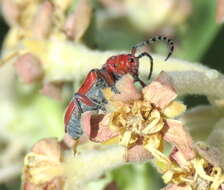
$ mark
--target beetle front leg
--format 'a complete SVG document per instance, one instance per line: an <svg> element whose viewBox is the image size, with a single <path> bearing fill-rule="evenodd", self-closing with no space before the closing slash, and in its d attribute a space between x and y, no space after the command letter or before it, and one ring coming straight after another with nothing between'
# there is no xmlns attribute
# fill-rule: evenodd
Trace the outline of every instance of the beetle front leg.
<svg viewBox="0 0 224 190"><path fill-rule="evenodd" d="M98 80L102 80L102 83L105 85L101 85L105 87L110 87L112 91L116 94L119 94L120 93L118 89L117 89L114 81L108 73L104 71L101 71L97 69L93 70L96 72L98 79ZM99 82L100 84L100 81Z"/></svg>
<svg viewBox="0 0 224 190"><path fill-rule="evenodd" d="M114 83L111 87L111 90L116 94L120 94L120 92L117 88L115 84Z"/></svg>

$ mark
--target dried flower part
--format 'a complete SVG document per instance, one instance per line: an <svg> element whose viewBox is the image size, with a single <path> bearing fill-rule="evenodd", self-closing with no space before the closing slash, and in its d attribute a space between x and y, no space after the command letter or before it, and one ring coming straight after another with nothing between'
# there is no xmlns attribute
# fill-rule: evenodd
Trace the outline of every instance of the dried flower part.
<svg viewBox="0 0 224 190"><path fill-rule="evenodd" d="M114 107L111 112L105 115L101 122L97 121L90 124L89 131L94 130L90 127L94 127L94 123L101 129L95 131L96 138L105 137L105 133L102 137L100 130L108 130L108 135L112 132L117 132L118 142L117 143L127 147L126 161L142 161L141 158L152 159L158 169L163 175L162 177L165 183L170 184L166 189L187 189L191 190L196 189L203 189L201 188L216 190L221 187L224 179L221 168L212 165L202 157L196 157L196 153L193 147L192 139L179 121L168 118L177 116L185 110L185 106L178 102L171 101L176 97L176 94L170 79L167 74L163 72L158 78L149 85L143 89L143 93L141 98L122 101L112 99L113 95L112 92L107 91L105 95L107 99L109 96L109 101ZM163 152L163 147L164 139L175 147L169 156L166 156ZM108 140L116 138L115 136L108 136L102 140ZM123 90L125 94L125 86L123 86ZM130 84L126 84L126 86L130 86ZM120 87L122 93L122 85ZM134 83L130 80L127 80L128 81Z"/></svg>
<svg viewBox="0 0 224 190"><path fill-rule="evenodd" d="M102 121L103 123L108 125L112 131L118 131L120 135L120 140L119 144L123 145L130 148L135 144L141 140L145 147L154 145L153 148L162 149L162 135L158 133L160 133L164 127L165 122L167 118L163 115L171 116L175 117L181 113L185 110L185 106L178 102L170 102L177 96L171 82L171 80L166 73L162 72L156 80L149 85L143 89L143 100L140 99L140 93L136 89L133 84L133 80L129 80L130 76L126 76L122 78L119 82L119 89L121 89L121 94L120 96L121 100L117 105L116 102L120 100L118 95L116 99L111 99L111 95L105 94L105 97L110 100L110 104L117 106L113 109L110 109L114 111L106 115ZM132 93L136 95L135 98L129 98ZM127 92L127 97L123 99L125 92ZM130 91L126 90L127 86Z"/></svg>
<svg viewBox="0 0 224 190"><path fill-rule="evenodd" d="M189 160L194 158L195 156L195 154L193 150L193 142L191 137L190 136L183 127L183 125L178 121L169 119L166 121L167 125L167 129L165 133L164 134L164 139L169 142L173 144L184 154L186 159Z"/></svg>
<svg viewBox="0 0 224 190"><path fill-rule="evenodd" d="M142 90L143 93L141 98L122 101L112 99L113 93L109 91L105 91L105 97L109 99L109 102L113 108L104 116L102 120L97 120L97 122L90 123L91 117L84 122L88 122L90 133L93 128L98 129L94 132L97 138L101 138L106 141L116 138L117 143L127 147L126 160L129 161L142 161L141 158L152 159L152 157L156 167L163 175L162 177L165 183L170 184L166 189L187 189L191 190L195 189L218 190L223 183L224 179L223 171L220 167L208 162L201 154L206 155L204 150L199 151L200 154L196 156L196 151L193 146L192 138L184 128L181 122L170 118L171 116L176 117L185 110L185 106L178 102L171 101L176 97L176 95L170 79L167 74L163 72L156 80ZM169 156L166 156L163 152L163 146L164 140L175 146L174 148ZM120 86L121 94L125 92L125 88L131 84L126 84L126 86ZM116 132L117 136L103 134L99 131L104 131L109 134ZM134 83L130 79L125 82ZM122 80L127 79L128 76L124 76Z"/></svg>
<svg viewBox="0 0 224 190"><path fill-rule="evenodd" d="M146 150L142 144L138 144L128 149L128 151L126 151L125 160L128 162L141 162L146 161L153 158L152 154L148 151Z"/></svg>
<svg viewBox="0 0 224 190"><path fill-rule="evenodd" d="M224 168L223 165L222 159L222 155L220 151L220 150L215 147L212 147L202 142L197 142L195 146L196 149L198 154L202 157L208 161L206 162L208 162L214 166L219 167L220 167Z"/></svg>
<svg viewBox="0 0 224 190"><path fill-rule="evenodd" d="M224 174L221 168L217 167L214 167L207 162L207 161L202 158L198 158L193 160L193 166L195 169L195 176L197 176L196 180L197 180L195 184L194 182L194 186L196 183L196 187L199 187L205 185L203 184L208 184L208 188L207 189L215 190L219 189L224 182Z"/></svg>
<svg viewBox="0 0 224 190"><path fill-rule="evenodd" d="M76 41L80 39L83 35L88 27L89 26L92 14L92 7L89 1L87 0L81 0L83 1L79 1L76 8L74 12L68 16L64 29L68 37L75 40Z"/></svg>
<svg viewBox="0 0 224 190"><path fill-rule="evenodd" d="M93 114L93 112L84 112L86 113L82 114L81 123L83 124L84 128L83 127L84 132L88 137L89 135L90 140L96 142L105 142L110 139L117 136L119 134L116 132L109 129L111 128L109 128L103 124L103 121L100 126L99 123L102 120L103 116L104 115L95 115L95 118Z"/></svg>
<svg viewBox="0 0 224 190"><path fill-rule="evenodd" d="M153 109L150 103L151 102L144 102L139 100L139 101L130 102L129 104L125 104L116 111L111 114L112 119L110 124L111 128L115 128L119 131L119 128L126 128L131 131L139 135L142 135L156 132L161 129L161 127L157 130L153 128L154 126L160 122L160 113L157 109ZM150 120L146 119L150 118Z"/></svg>
<svg viewBox="0 0 224 190"><path fill-rule="evenodd" d="M170 160L177 163L181 168L185 168L185 169L189 168L190 162L187 160L186 159L183 153L176 148L178 147L174 147L170 155L169 156Z"/></svg>
<svg viewBox="0 0 224 190"><path fill-rule="evenodd" d="M50 139L44 139L34 145L31 152L26 155L24 161L23 179L24 183L24 189L49 189L61 189L64 183L63 174L63 167L61 163L62 160L61 155L61 146L59 142L55 139L54 138Z"/></svg>
<svg viewBox="0 0 224 190"><path fill-rule="evenodd" d="M131 102L128 104L124 104L114 112L110 114L106 115L106 116L102 121L104 124L108 121L107 125L109 126L111 130L117 131L119 132L121 136L119 144L129 147L136 143L139 139L145 138L148 135L150 135L158 132L163 128L164 124L163 120L159 111L158 110L153 108L149 102L139 100L137 101Z"/></svg>
<svg viewBox="0 0 224 190"><path fill-rule="evenodd" d="M177 97L177 95L172 83L172 79L164 72L161 72L159 76L157 77L155 81L154 81L149 85L143 89L144 99L150 102L155 105L156 105L156 107L163 109L173 100Z"/></svg>
<svg viewBox="0 0 224 190"><path fill-rule="evenodd" d="M44 139L38 142L33 146L32 151L33 153L47 156L50 158L48 159L55 160L56 162L60 162L62 160L61 155L61 149L60 145L57 140L56 138L50 138L48 139Z"/></svg>
<svg viewBox="0 0 224 190"><path fill-rule="evenodd" d="M41 63L39 59L33 55L29 53L27 53L18 57L18 58L15 64L16 69L17 73L22 80L22 81L26 83L30 83L38 80L41 79L44 73Z"/></svg>
<svg viewBox="0 0 224 190"><path fill-rule="evenodd" d="M73 139L70 135L66 133L64 136L64 137L61 143L63 148L65 149L72 148L76 145L77 141Z"/></svg>
<svg viewBox="0 0 224 190"><path fill-rule="evenodd" d="M182 113L186 111L186 107L183 103L175 101L171 102L164 110L163 113L166 117L171 118L175 118L175 117L180 115Z"/></svg>
<svg viewBox="0 0 224 190"><path fill-rule="evenodd" d="M161 155L163 150L163 137L167 129L167 117L175 117L185 110L185 106L178 102L172 102L176 94L172 86L171 81L167 74L162 72L158 78L149 85L143 89L143 95L135 88L133 79L128 75L124 76L116 85L121 94L115 94L109 89L105 89L104 94L108 101L107 109L109 113L106 114L101 121L94 122L90 122L92 118L85 118L83 121L84 128L88 128L87 134L92 141L94 132L94 141L99 138L101 142L112 141L128 148L127 160L137 161L142 159L139 156L151 158L151 156ZM178 145L178 148L184 149L188 144ZM176 136L181 135L178 130ZM133 156L134 151L137 155ZM144 153L147 150L149 154ZM162 100L165 96L165 101ZM191 142L189 140L185 143ZM154 103L150 102L151 99ZM127 93L125 98L126 91ZM134 96L130 95L134 94ZM170 127L172 127L171 123Z"/></svg>
<svg viewBox="0 0 224 190"><path fill-rule="evenodd" d="M150 145L148 142L148 144L144 146L153 156L153 161L155 164L155 165L160 172L161 173L166 173L164 174L165 176L163 178L165 182L170 180L170 177L173 177L169 175L168 179L166 179L165 174L167 173L167 174L171 172L172 173L173 173L172 168L175 166L173 166L171 161L167 156L162 153L162 150L159 150L159 148L153 148L157 146L153 145ZM157 144L160 144L158 143L159 141L157 140Z"/></svg>
<svg viewBox="0 0 224 190"><path fill-rule="evenodd" d="M216 167L207 162L204 158L200 157L197 157L190 161L186 160L184 155L176 147L170 155L170 160L173 162L171 162L168 169L164 172L163 178L165 182L165 183L169 183L172 185L168 185L165 189L165 190L170 189L180 189L184 188L193 190L194 189L216 190L220 189L224 181L224 175L223 171L220 167ZM157 159L161 159L161 158L157 157Z"/></svg>
<svg viewBox="0 0 224 190"><path fill-rule="evenodd" d="M113 102L113 101L130 102L128 101L135 100L139 100L141 97L142 96L140 91L136 88L134 84L134 80L132 76L128 74L127 75L117 82L116 83L116 87L120 92L119 94L115 94L107 95L107 94L105 95L109 101L110 99L112 104ZM111 98L108 97L112 96L111 97ZM124 88L125 86L125 90ZM107 88L106 90L108 90Z"/></svg>
<svg viewBox="0 0 224 190"><path fill-rule="evenodd" d="M49 33L51 28L53 12L54 10L53 4L49 1L45 1L40 5L39 9L36 14L33 22L32 29L35 38L40 39L47 37L47 36Z"/></svg>

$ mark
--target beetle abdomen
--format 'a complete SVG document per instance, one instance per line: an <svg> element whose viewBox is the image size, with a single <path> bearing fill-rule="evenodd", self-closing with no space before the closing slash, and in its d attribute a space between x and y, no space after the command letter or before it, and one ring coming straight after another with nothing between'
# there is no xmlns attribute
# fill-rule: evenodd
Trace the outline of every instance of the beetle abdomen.
<svg viewBox="0 0 224 190"><path fill-rule="evenodd" d="M66 132L75 139L81 138L79 137L82 136L83 132L80 120L81 120L81 113L73 99L70 103L66 113L65 116L65 132ZM97 107L95 106L89 106L82 102L83 101L77 100L83 112L89 111L93 111L97 110Z"/></svg>

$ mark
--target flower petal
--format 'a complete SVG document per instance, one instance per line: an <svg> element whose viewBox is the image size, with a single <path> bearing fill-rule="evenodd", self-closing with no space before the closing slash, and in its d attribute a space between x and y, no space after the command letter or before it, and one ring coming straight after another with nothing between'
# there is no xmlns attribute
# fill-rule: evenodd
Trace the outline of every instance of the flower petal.
<svg viewBox="0 0 224 190"><path fill-rule="evenodd" d="M162 109L166 107L171 101L175 99L177 95L172 83L171 77L166 73L165 72L161 72L157 79L147 86L142 90L144 95L144 99L151 102L152 103L157 107Z"/></svg>
<svg viewBox="0 0 224 190"><path fill-rule="evenodd" d="M134 84L134 80L132 76L128 74L126 75L124 75L116 84L117 89L119 90L120 94L115 94L112 98L112 100L116 101L117 100L124 102L126 102L132 100L137 100L141 98L141 94L137 89Z"/></svg>
<svg viewBox="0 0 224 190"><path fill-rule="evenodd" d="M91 3L87 0L83 0L78 2L75 11L71 14L69 15L64 27L67 36L76 41L80 40L86 31L90 23L92 16L92 8Z"/></svg>
<svg viewBox="0 0 224 190"><path fill-rule="evenodd" d="M166 117L170 118L174 118L174 117L178 116L186 110L186 106L182 103L180 102L174 101L172 102L167 106L163 112L164 113Z"/></svg>
<svg viewBox="0 0 224 190"><path fill-rule="evenodd" d="M128 146L131 140L132 136L132 132L130 131L125 131L121 138L120 142L118 143L126 147Z"/></svg>
<svg viewBox="0 0 224 190"><path fill-rule="evenodd" d="M48 157L48 158L57 162L60 162L61 158L61 147L57 140L57 138L46 138L48 139L43 139L38 142L33 146L32 151L33 152L37 154L43 155Z"/></svg>
<svg viewBox="0 0 224 190"><path fill-rule="evenodd" d="M46 38L52 28L53 19L53 14L55 10L54 8L55 8L52 2L50 1L44 1L40 6L40 7L35 16L32 24L32 28L33 34L35 38L40 39Z"/></svg>
<svg viewBox="0 0 224 190"><path fill-rule="evenodd" d="M213 166L220 167L224 168L222 161L223 159L222 155L220 151L220 150L215 147L210 146L203 142L197 142L195 146L196 149L198 153L202 158L206 159L209 163L213 165Z"/></svg>
<svg viewBox="0 0 224 190"><path fill-rule="evenodd" d="M160 115L160 112L156 109L154 109L151 113L150 115L149 124L147 124L147 125L142 131L143 134L152 134L158 132L163 128L164 124L163 120Z"/></svg>
<svg viewBox="0 0 224 190"><path fill-rule="evenodd" d="M81 121L83 128L85 134L89 137L91 141L98 142L104 142L118 136L119 133L111 130L108 124L110 124L106 121L106 117L104 118L103 119L104 115L100 114L97 115L92 112L86 112L82 114Z"/></svg>
<svg viewBox="0 0 224 190"><path fill-rule="evenodd" d="M190 162L187 161L181 151L180 151L175 147L174 147L170 155L170 159L173 160L182 168L188 169L189 167Z"/></svg>
<svg viewBox="0 0 224 190"><path fill-rule="evenodd" d="M24 189L35 189L35 185L38 189L42 189L41 187L45 187L47 188L42 188L44 189L51 189L47 187L55 187L63 186L63 181L62 177L64 170L61 162L62 152L61 143L54 138L44 139L35 144L33 148L32 147L32 152L28 153L25 157L24 160L23 179ZM61 188L56 188L59 189Z"/></svg>
<svg viewBox="0 0 224 190"><path fill-rule="evenodd" d="M193 144L192 139L188 133L184 130L183 125L179 121L168 119L167 122L167 130L164 134L164 139L169 142L174 144L177 148L179 150L184 154L186 160L189 160L194 158L195 156L195 154L193 150Z"/></svg>
<svg viewBox="0 0 224 190"><path fill-rule="evenodd" d="M128 149L127 150L125 157L128 163L129 162L139 162L146 161L153 158L152 154L150 154L150 152L145 149L143 145L139 144L136 145Z"/></svg>

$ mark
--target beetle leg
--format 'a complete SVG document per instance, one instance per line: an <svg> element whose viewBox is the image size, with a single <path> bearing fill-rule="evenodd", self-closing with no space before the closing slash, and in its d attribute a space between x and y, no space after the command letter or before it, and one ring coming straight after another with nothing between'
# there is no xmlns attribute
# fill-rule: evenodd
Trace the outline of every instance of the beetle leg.
<svg viewBox="0 0 224 190"><path fill-rule="evenodd" d="M93 70L95 71L99 80L101 80L105 83L105 87L107 87L107 86L111 88L111 89L114 93L118 94L120 93L118 89L116 88L114 80L113 80L109 74L105 72L103 75L103 71L101 71L97 69Z"/></svg>
<svg viewBox="0 0 224 190"><path fill-rule="evenodd" d="M83 112L83 111L80 104L79 99L77 96L78 96L77 92L74 97L74 101L77 106L78 110L79 118Z"/></svg>
<svg viewBox="0 0 224 190"><path fill-rule="evenodd" d="M111 87L111 90L116 94L120 94L120 92L116 87L114 83Z"/></svg>
<svg viewBox="0 0 224 190"><path fill-rule="evenodd" d="M98 109L100 109L105 112L106 112L105 103L106 105L107 101L106 99L104 100L102 101L104 102L99 102L99 101L95 99L91 99L92 102L96 105Z"/></svg>
<svg viewBox="0 0 224 190"><path fill-rule="evenodd" d="M88 106L93 106L94 104L94 102L93 102L86 96L79 93L75 93L74 96L74 100L76 105L77 105L79 116L80 117L83 112L84 112L81 106L80 102L81 102Z"/></svg>
<svg viewBox="0 0 224 190"><path fill-rule="evenodd" d="M72 149L74 156L76 155L77 151L77 147L79 144L79 140L75 140L74 145L73 143Z"/></svg>
<svg viewBox="0 0 224 190"><path fill-rule="evenodd" d="M75 93L75 99L77 102L77 106L81 104L78 102L81 101L87 105L90 106L94 106L94 104L97 108L98 109L102 109L100 110L106 111L104 104L107 103L106 98L105 101L101 102L97 101L99 100L94 99L90 99L86 96L78 93ZM82 114L83 112L82 107L81 109L81 105L80 108L78 106L79 114Z"/></svg>
<svg viewBox="0 0 224 190"><path fill-rule="evenodd" d="M147 85L141 80L142 79L137 78L136 81L137 83L138 81L143 88Z"/></svg>

